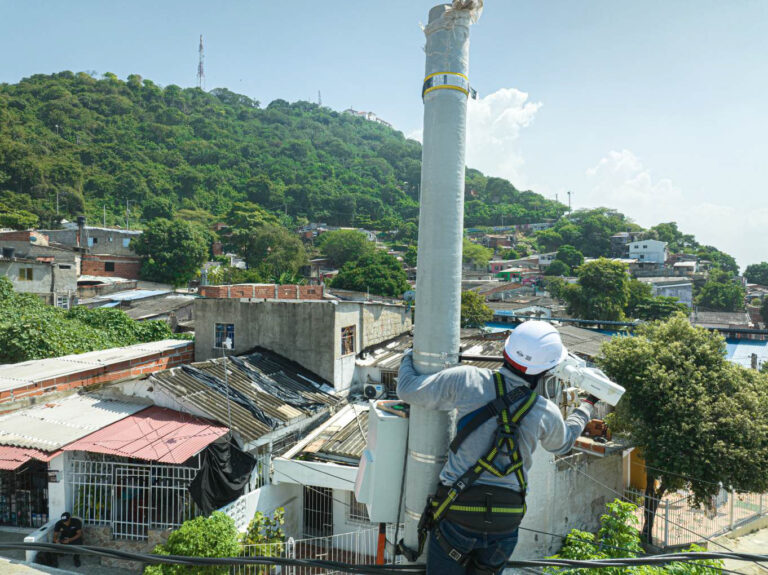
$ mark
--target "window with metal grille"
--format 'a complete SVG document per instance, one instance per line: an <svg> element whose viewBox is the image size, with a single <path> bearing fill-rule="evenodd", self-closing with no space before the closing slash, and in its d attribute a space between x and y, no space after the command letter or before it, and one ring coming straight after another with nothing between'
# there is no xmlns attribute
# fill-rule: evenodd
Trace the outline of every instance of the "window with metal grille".
<svg viewBox="0 0 768 575"><path fill-rule="evenodd" d="M355 325L341 328L341 355L346 355L355 353Z"/></svg>
<svg viewBox="0 0 768 575"><path fill-rule="evenodd" d="M107 272L114 272L115 270L115 263L113 262L105 262L104 265L104 271Z"/></svg>
<svg viewBox="0 0 768 575"><path fill-rule="evenodd" d="M347 519L350 521L359 522L370 522L370 521L366 505L357 501L354 492L350 491L349 494L349 503L347 515Z"/></svg>
<svg viewBox="0 0 768 575"><path fill-rule="evenodd" d="M56 301L56 307L62 308L65 309L69 309L69 297L67 296L57 296Z"/></svg>
<svg viewBox="0 0 768 575"><path fill-rule="evenodd" d="M19 281L33 281L33 268L20 268L18 276Z"/></svg>
<svg viewBox="0 0 768 575"><path fill-rule="evenodd" d="M235 329L233 324L215 323L215 347L221 349L234 349L235 345Z"/></svg>

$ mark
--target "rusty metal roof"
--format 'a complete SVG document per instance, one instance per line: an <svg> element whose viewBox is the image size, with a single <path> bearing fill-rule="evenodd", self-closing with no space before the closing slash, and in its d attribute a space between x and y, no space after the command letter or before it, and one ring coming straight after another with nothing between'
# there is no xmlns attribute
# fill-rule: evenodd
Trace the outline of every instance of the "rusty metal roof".
<svg viewBox="0 0 768 575"><path fill-rule="evenodd" d="M62 452L47 453L43 451L12 446L2 445L0 448L0 470L15 470L22 466L32 459L44 462L50 461L52 457Z"/></svg>
<svg viewBox="0 0 768 575"><path fill-rule="evenodd" d="M210 421L181 412L153 406L97 431L66 446L63 451L82 451L108 454L163 463L180 464L201 451L229 431L226 427L218 425Z"/></svg>
<svg viewBox="0 0 768 575"><path fill-rule="evenodd" d="M230 387L229 407L231 411L232 427L248 444L276 428L343 402L343 399L325 392L322 386L328 386L328 382L311 372L273 352L263 349L258 349L251 354L226 359L227 382ZM192 364L191 369L183 367L153 374L149 380L175 397L181 405L191 405L219 423L228 424L227 397L224 384L224 358L217 359Z"/></svg>
<svg viewBox="0 0 768 575"><path fill-rule="evenodd" d="M369 408L368 404L350 404L333 419L321 426L313 439L301 450L301 460L329 461L357 465L367 444L368 418Z"/></svg>

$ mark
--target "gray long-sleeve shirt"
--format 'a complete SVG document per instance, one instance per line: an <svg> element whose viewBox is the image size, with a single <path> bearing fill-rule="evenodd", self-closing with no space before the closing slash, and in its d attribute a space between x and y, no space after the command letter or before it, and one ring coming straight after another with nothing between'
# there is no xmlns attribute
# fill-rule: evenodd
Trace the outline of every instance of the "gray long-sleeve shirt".
<svg viewBox="0 0 768 575"><path fill-rule="evenodd" d="M456 366L431 375L418 375L413 366L411 353L404 355L399 371L397 390L399 396L403 401L430 409L447 411L456 409L459 419L485 405L496 398L493 371L472 366ZM526 479L532 462L532 455L539 441L546 450L556 454L565 454L570 450L592 416L592 406L585 402L564 420L559 409L552 401L539 396L529 412L520 423L517 440ZM449 487L468 469L490 450L497 425L495 418L491 418L466 438L456 453L449 452L448 459L440 474L440 482ZM500 479L485 471L476 483L522 491L514 473ZM517 386L528 386L526 382L507 369L502 367L501 372L508 392ZM496 464L501 470L510 463L507 455L499 455Z"/></svg>

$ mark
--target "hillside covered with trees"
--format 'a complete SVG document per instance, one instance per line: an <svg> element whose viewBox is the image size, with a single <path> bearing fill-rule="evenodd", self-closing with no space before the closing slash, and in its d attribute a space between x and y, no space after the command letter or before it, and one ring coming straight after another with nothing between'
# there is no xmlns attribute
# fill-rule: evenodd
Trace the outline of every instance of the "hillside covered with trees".
<svg viewBox="0 0 768 575"><path fill-rule="evenodd" d="M291 226L306 220L383 230L399 229L406 240L415 239L420 175L421 144L386 126L306 102L273 101L264 109L258 102L221 88L207 92L170 85L163 88L135 74L123 81L109 73L99 80L85 73L63 72L51 75L35 75L16 84L0 84L0 227L55 226L57 198L60 216L70 219L84 212L93 223L106 219L106 225L124 225L127 205L131 226L171 212L188 220L209 223L228 213L236 202L252 202L279 216L282 224ZM467 225L498 225L531 222L562 216L566 207L532 192L520 191L504 179L486 177L476 170L467 170Z"/></svg>

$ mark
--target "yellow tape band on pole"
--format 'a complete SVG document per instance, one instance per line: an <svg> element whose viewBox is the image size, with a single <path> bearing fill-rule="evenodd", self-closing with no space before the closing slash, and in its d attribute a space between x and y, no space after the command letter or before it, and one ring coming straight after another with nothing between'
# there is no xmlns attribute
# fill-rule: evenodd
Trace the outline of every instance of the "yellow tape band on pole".
<svg viewBox="0 0 768 575"><path fill-rule="evenodd" d="M468 96L470 93L469 80L464 74L452 72L438 72L426 76L423 84L422 97L433 91L441 89L446 89L455 90L463 93Z"/></svg>

